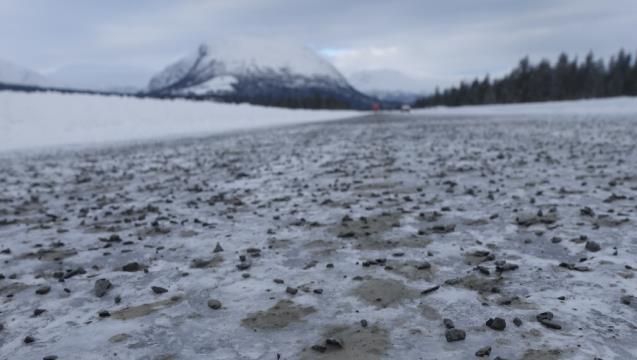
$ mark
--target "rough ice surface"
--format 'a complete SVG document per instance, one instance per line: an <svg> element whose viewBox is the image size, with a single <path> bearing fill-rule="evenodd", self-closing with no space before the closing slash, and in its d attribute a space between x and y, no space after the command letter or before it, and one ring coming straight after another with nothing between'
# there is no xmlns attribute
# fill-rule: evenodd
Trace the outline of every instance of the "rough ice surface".
<svg viewBox="0 0 637 360"><path fill-rule="evenodd" d="M198 136L216 133L323 120L331 120L360 115L360 112L350 111L318 110L296 110L266 107L244 104L228 104L205 101L142 99L131 97L49 93L26 93L5 91L0 93L0 151L62 145L92 144L101 142L130 141L161 137Z"/></svg>
<svg viewBox="0 0 637 360"><path fill-rule="evenodd" d="M38 359L51 354L63 359L430 359L473 359L478 348L492 346L491 359L637 359L637 289L637 230L635 223L637 180L637 116L633 114L491 115L379 115L348 120L207 137L36 153L6 154L0 158L0 258L2 262L0 286L0 359ZM464 341L446 342L443 317L467 333ZM560 331L538 323L537 314L550 311ZM113 285L103 297L95 296L96 280L108 279ZM497 332L484 324L495 316L506 320L506 329ZM123 265L137 262L141 271L125 272ZM52 289L42 296L34 292L45 284ZM208 307L209 300L221 301L221 309ZM164 287L168 292L156 294L150 286ZM28 335L35 339L30 345L22 342ZM35 308L47 311L34 317ZM105 309L111 317L98 316Z"/></svg>

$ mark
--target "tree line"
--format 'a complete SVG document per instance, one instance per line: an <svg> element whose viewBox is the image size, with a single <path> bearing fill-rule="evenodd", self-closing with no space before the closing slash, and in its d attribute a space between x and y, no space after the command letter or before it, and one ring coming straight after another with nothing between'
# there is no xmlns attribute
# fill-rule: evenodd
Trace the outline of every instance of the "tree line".
<svg viewBox="0 0 637 360"><path fill-rule="evenodd" d="M434 94L419 99L414 103L414 107L475 105L483 104L533 102L540 101L565 100L619 96L637 96L637 55L634 57L623 49L606 62L595 57L590 51L583 61L579 61L576 57L572 59L565 53L561 54L553 65L549 60L545 59L533 65L527 56L521 59L517 67L502 78L491 80L488 75L481 79L477 78L470 82L463 81L458 85L441 91L437 88Z"/></svg>

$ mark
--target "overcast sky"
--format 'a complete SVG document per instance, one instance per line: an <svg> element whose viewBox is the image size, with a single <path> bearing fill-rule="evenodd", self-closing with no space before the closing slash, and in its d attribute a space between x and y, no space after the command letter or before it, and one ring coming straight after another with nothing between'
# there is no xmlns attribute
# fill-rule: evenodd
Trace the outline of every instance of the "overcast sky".
<svg viewBox="0 0 637 360"><path fill-rule="evenodd" d="M636 50L637 0L451 0L437 1L415 0L322 0L318 1L300 0L191 0L0 0L0 58L46 73L69 64L96 64L123 65L155 71L195 49L197 45L210 39L243 36L272 38L301 43L324 54L346 75L359 70L387 69L398 70L408 75L444 82L487 74L499 75L514 66L520 57L529 54L533 60L543 57L555 58L560 51L583 55L590 49L605 57L622 47Z"/></svg>

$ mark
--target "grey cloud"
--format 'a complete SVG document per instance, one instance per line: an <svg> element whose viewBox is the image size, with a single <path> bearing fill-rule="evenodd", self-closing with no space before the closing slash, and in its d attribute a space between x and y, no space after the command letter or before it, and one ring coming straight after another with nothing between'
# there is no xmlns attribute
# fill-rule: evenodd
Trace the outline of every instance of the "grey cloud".
<svg viewBox="0 0 637 360"><path fill-rule="evenodd" d="M199 43L211 38L241 35L271 37L304 43L318 50L328 48L350 50L349 57L331 56L332 60L348 74L356 70L386 68L417 76L454 80L488 73L498 74L513 66L520 57L528 54L534 59L554 57L561 51L583 55L590 49L605 57L623 46L631 50L636 47L632 33L637 20L637 2L630 0L546 0L524 1L501 0L393 1L332 0L312 1L283 0L187 1L115 0L100 2L73 0L5 0L0 5L0 57L27 66L42 70L78 63L127 64L156 69L190 51ZM371 56L370 48L398 48L392 56Z"/></svg>

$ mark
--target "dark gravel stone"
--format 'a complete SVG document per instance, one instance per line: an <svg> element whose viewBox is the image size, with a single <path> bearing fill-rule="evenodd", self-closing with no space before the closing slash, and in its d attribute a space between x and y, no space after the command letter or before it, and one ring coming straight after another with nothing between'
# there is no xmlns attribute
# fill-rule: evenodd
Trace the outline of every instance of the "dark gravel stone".
<svg viewBox="0 0 637 360"><path fill-rule="evenodd" d="M431 287L422 291L421 294L422 295L426 295L435 291L439 289L441 287L438 285Z"/></svg>
<svg viewBox="0 0 637 360"><path fill-rule="evenodd" d="M443 321L444 326L448 329L452 329L456 327L455 326L452 320L447 318L443 319Z"/></svg>
<svg viewBox="0 0 637 360"><path fill-rule="evenodd" d="M327 350L326 346L322 345L314 345L310 348L313 350L318 352L323 353Z"/></svg>
<svg viewBox="0 0 637 360"><path fill-rule="evenodd" d="M48 310L37 308L39 309L34 309L33 313L33 317L36 317L42 314Z"/></svg>
<svg viewBox="0 0 637 360"><path fill-rule="evenodd" d="M343 349L343 345L341 340L336 338L327 338L325 341L326 346L329 346Z"/></svg>
<svg viewBox="0 0 637 360"><path fill-rule="evenodd" d="M521 326L523 322L522 321L522 320L517 317L516 316L513 320L513 322L517 327Z"/></svg>
<svg viewBox="0 0 637 360"><path fill-rule="evenodd" d="M417 269L420 270L427 270L431 268L431 264L429 262L425 261L416 266Z"/></svg>
<svg viewBox="0 0 637 360"><path fill-rule="evenodd" d="M221 308L222 307L222 303L218 300L214 299L210 299L207 303L208 307L214 310L217 310Z"/></svg>
<svg viewBox="0 0 637 360"><path fill-rule="evenodd" d="M477 267L476 265L476 270L478 270L481 274L486 275L490 275L490 273L489 269L483 266L479 265Z"/></svg>
<svg viewBox="0 0 637 360"><path fill-rule="evenodd" d="M162 287L155 286L151 286L152 291L156 294L162 294L168 292L168 290Z"/></svg>
<svg viewBox="0 0 637 360"><path fill-rule="evenodd" d="M477 352L476 350L475 356L479 357L483 357L491 355L490 354L492 349L491 346L486 346L482 348L480 348Z"/></svg>
<svg viewBox="0 0 637 360"><path fill-rule="evenodd" d="M44 356L42 360L57 360L58 358L58 356L54 355L46 355L48 356Z"/></svg>
<svg viewBox="0 0 637 360"><path fill-rule="evenodd" d="M487 326L492 329L498 331L503 331L506 327L506 321L501 318L497 317L495 318L491 318L486 322L486 326Z"/></svg>
<svg viewBox="0 0 637 360"><path fill-rule="evenodd" d="M580 208L580 213L582 216L586 216L593 217L595 216L595 212L589 207L585 207L581 209Z"/></svg>
<svg viewBox="0 0 637 360"><path fill-rule="evenodd" d="M109 311L105 310L102 310L98 312L99 317L103 318L108 317L112 316L111 315Z"/></svg>
<svg viewBox="0 0 637 360"><path fill-rule="evenodd" d="M465 331L460 329L452 328L454 329L447 329L445 332L445 337L448 342L450 342L461 341L465 339L466 335Z"/></svg>
<svg viewBox="0 0 637 360"><path fill-rule="evenodd" d="M31 336L26 336L23 340L24 343L27 344L33 343L35 340L36 339Z"/></svg>
<svg viewBox="0 0 637 360"><path fill-rule="evenodd" d="M597 242L589 240L590 241L587 241L585 246L586 250L593 252L596 252L601 250L601 247Z"/></svg>
<svg viewBox="0 0 637 360"><path fill-rule="evenodd" d="M360 321L361 326L364 328L366 328L368 325L368 321L364 319Z"/></svg>
<svg viewBox="0 0 637 360"><path fill-rule="evenodd" d="M140 271L141 269L141 267L139 263L135 262L132 262L127 264L122 267L122 270L128 272L133 272Z"/></svg>
<svg viewBox="0 0 637 360"><path fill-rule="evenodd" d="M636 296L628 295L623 295L625 296L621 296L620 300L622 304L629 305L630 305L633 303L637 302L637 299L634 297Z"/></svg>
<svg viewBox="0 0 637 360"><path fill-rule="evenodd" d="M297 294L298 290L298 289L290 287L287 287L286 290L287 293L293 295Z"/></svg>
<svg viewBox="0 0 637 360"><path fill-rule="evenodd" d="M237 269L241 271L249 269L251 267L251 263L248 261L243 261L236 265Z"/></svg>
<svg viewBox="0 0 637 360"><path fill-rule="evenodd" d="M282 279L274 279L274 281L273 279L274 283L280 284L284 284L284 280Z"/></svg>
<svg viewBox="0 0 637 360"><path fill-rule="evenodd" d="M552 312L544 312L537 315L536 314L536 318L538 321L547 320L552 320L554 316Z"/></svg>
<svg viewBox="0 0 637 360"><path fill-rule="evenodd" d="M43 286L39 288L34 292L39 295L44 295L49 293L51 289L51 287L49 286Z"/></svg>
<svg viewBox="0 0 637 360"><path fill-rule="evenodd" d="M72 269L67 270L66 274L64 274L64 279L68 279L77 275L81 275L86 274L86 270L82 267L79 267L75 269L70 270Z"/></svg>
<svg viewBox="0 0 637 360"><path fill-rule="evenodd" d="M217 243L213 251L213 253L217 253L222 252L224 251L220 244L220 243L217 242Z"/></svg>
<svg viewBox="0 0 637 360"><path fill-rule="evenodd" d="M97 297L102 297L112 288L112 284L109 280L105 279L99 279L95 281L94 292Z"/></svg>
<svg viewBox="0 0 637 360"><path fill-rule="evenodd" d="M562 238L556 236L556 237L551 238L551 242L555 244L560 243L562 240Z"/></svg>
<svg viewBox="0 0 637 360"><path fill-rule="evenodd" d="M502 273L503 272L516 270L520 267L516 264L512 263L508 263L505 261L497 261L495 262L496 268L496 272Z"/></svg>
<svg viewBox="0 0 637 360"><path fill-rule="evenodd" d="M536 318L541 324L548 328L558 330L562 329L561 325L553 321L553 313L549 312L544 312L537 315Z"/></svg>

